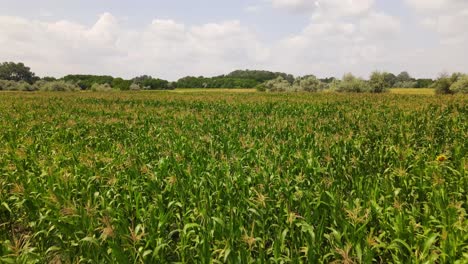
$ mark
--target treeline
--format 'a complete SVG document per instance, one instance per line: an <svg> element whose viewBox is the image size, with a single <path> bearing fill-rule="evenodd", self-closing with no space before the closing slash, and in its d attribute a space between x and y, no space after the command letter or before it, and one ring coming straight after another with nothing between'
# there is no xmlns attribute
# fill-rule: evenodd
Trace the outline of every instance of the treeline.
<svg viewBox="0 0 468 264"><path fill-rule="evenodd" d="M254 88L258 85L267 81L275 79L281 77L291 82L295 81L293 75L279 72L275 72L255 70L237 70L226 75L222 75L213 77L202 77L204 76L196 77L190 76L184 77L175 82L174 83L174 87L179 88Z"/></svg>
<svg viewBox="0 0 468 264"><path fill-rule="evenodd" d="M313 75L302 76L297 78L290 74L280 72L276 72L256 70L236 70L226 75L222 75L213 77L205 77L201 76L197 77L191 76L184 77L172 83L171 87L178 88L255 88L269 81L279 78L283 79L292 84L298 79L302 79ZM411 77L409 73L403 72L397 75L390 73L385 73L385 81L388 83L389 87L398 88L429 88L434 82L434 80L427 78L419 79ZM318 79L325 84L330 84L340 79L334 77Z"/></svg>
<svg viewBox="0 0 468 264"><path fill-rule="evenodd" d="M50 77L39 78L27 67L22 63L5 62L0 65L0 80L4 80L0 85L0 90L26 90L30 91L37 90L45 90L44 86L48 87L51 85L45 85L46 82L50 83L61 84L66 83L73 86L73 89L84 90L107 90L111 89L120 90L169 90L177 88L254 88L267 81L281 77L291 82L295 81L293 75L279 72L248 70L237 70L226 75L222 75L213 77L205 77L201 76L197 77L190 76L184 77L174 82L169 81L145 75L128 80L121 78L115 78L111 76L87 75L68 75L58 79Z"/></svg>
<svg viewBox="0 0 468 264"><path fill-rule="evenodd" d="M439 78L434 82L433 86L438 94L454 94L459 93L468 94L468 74L456 73L451 74L453 75L446 74L448 73L444 73L439 76Z"/></svg>
<svg viewBox="0 0 468 264"><path fill-rule="evenodd" d="M165 90L174 89L173 84L168 81L146 75L141 76L128 80L121 78L115 78L111 76L87 75L68 75L58 79L53 77L48 77L38 78L30 69L22 63L5 62L0 64L0 90L21 90L28 91L43 90L47 91L54 90L60 91L91 90L95 91L128 90Z"/></svg>
<svg viewBox="0 0 468 264"><path fill-rule="evenodd" d="M319 91L328 89L339 92L383 92L390 88L436 88L439 93L456 93L465 91L464 82L466 75L456 73L451 76L442 75L436 80L428 78L413 78L409 73L404 71L397 75L386 72L375 72L366 80L347 73L340 79L333 77L320 79L312 75L297 77L287 73L257 70L237 70L228 74L213 77L193 76L187 76L173 82L145 75L130 79L116 78L111 76L87 75L68 75L58 79L51 77L39 78L26 66L22 63L5 62L0 64L0 90L16 90L33 91L37 90L52 91L72 91L79 90L108 91L119 90L123 91L132 90L171 90L177 88L255 88L260 91Z"/></svg>
<svg viewBox="0 0 468 264"><path fill-rule="evenodd" d="M68 75L60 79L67 82L73 83L79 86L83 90L88 90L92 89L93 85L107 85L115 89L124 91L127 90L165 90L174 89L168 81L146 75L136 77L130 80L126 80L122 78L115 78L111 76L82 75Z"/></svg>
<svg viewBox="0 0 468 264"><path fill-rule="evenodd" d="M396 79L394 85L389 77L389 73L376 71L371 74L368 80L357 77L350 73L346 74L340 79L333 78L324 80L319 79L312 75L297 78L292 82L281 77L262 83L256 87L258 91L283 92L296 92L300 91L315 92L326 90L337 92L362 93L382 93L393 87L402 87ZM420 82L427 86L422 87L434 88L437 94L445 94L468 93L468 74L455 73L451 75L442 74L435 80L426 81L426 79L420 79ZM416 83L417 81L407 81Z"/></svg>

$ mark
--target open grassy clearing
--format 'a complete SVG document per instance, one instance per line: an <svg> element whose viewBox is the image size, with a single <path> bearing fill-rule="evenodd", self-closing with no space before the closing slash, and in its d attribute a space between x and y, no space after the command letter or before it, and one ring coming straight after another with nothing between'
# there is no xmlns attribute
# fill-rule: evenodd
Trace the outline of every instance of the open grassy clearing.
<svg viewBox="0 0 468 264"><path fill-rule="evenodd" d="M174 92L183 93L210 92L214 93L218 92L237 93L253 93L258 92L254 89L212 89L214 88L206 89L192 89L194 88L187 89L179 88L174 90ZM391 88L393 89L389 89L390 93L398 94L419 95L435 95L435 90L430 88ZM327 93L333 93L330 91L324 91Z"/></svg>
<svg viewBox="0 0 468 264"><path fill-rule="evenodd" d="M464 263L468 257L468 175L467 149L468 115L467 96L425 96L392 94L374 95L367 94L243 93L200 92L181 93L171 92L94 93L0 93L0 262L63 263L161 263L182 262L247 263L251 262L306 263Z"/></svg>
<svg viewBox="0 0 468 264"><path fill-rule="evenodd" d="M178 89L173 90L173 92L182 93L204 92L213 93L218 93L222 92L227 93L253 93L258 92L254 89L216 89L212 88L202 89L186 88L188 89L180 88L176 88Z"/></svg>
<svg viewBox="0 0 468 264"><path fill-rule="evenodd" d="M435 95L435 89L427 88L393 88L389 90L391 93L400 94L421 95Z"/></svg>

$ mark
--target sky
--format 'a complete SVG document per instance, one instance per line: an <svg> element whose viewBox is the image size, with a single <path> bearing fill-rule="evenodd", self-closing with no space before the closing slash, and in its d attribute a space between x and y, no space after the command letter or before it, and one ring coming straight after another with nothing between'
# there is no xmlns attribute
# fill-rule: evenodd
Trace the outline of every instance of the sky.
<svg viewBox="0 0 468 264"><path fill-rule="evenodd" d="M443 72L468 72L468 0L163 0L0 0L0 61L24 62L39 76L52 76L59 77L69 74L91 74L108 75L130 78L145 74L173 81L185 76L213 76L228 73L237 69L253 69L279 71L300 75L313 74L319 77L341 76L349 71L364 78L376 70L396 73L407 71L414 77L434 77Z"/></svg>

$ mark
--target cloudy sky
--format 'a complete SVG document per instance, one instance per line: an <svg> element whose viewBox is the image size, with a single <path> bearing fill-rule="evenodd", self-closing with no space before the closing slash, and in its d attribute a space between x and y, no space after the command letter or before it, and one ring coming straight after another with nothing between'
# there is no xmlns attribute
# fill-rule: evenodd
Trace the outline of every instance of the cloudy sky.
<svg viewBox="0 0 468 264"><path fill-rule="evenodd" d="M417 77L434 77L441 72L468 71L468 0L132 0L0 0L0 61L20 61L26 63L40 76L61 76L71 73L107 74L124 77L146 74L171 80L188 75L202 75L209 76L226 73L236 69L260 69L289 72L297 75L314 74L320 77L339 76L349 71L364 77L374 70L389 71L397 73L405 70Z"/></svg>

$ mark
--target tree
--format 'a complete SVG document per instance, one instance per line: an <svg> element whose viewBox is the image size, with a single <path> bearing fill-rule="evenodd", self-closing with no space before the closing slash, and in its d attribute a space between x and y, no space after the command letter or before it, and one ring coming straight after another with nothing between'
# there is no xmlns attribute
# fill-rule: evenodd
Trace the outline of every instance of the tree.
<svg viewBox="0 0 468 264"><path fill-rule="evenodd" d="M396 76L392 73L387 73L386 71L385 76L385 81L391 86L389 87L394 87L394 86L397 81L397 76Z"/></svg>
<svg viewBox="0 0 468 264"><path fill-rule="evenodd" d="M396 78L398 83L399 82L408 82L413 80L413 79L408 72L405 71L401 72Z"/></svg>
<svg viewBox="0 0 468 264"><path fill-rule="evenodd" d="M58 81L52 81L48 82L48 81L41 80L37 82L36 81L35 87L36 85L38 89L42 91L65 91L63 92L72 91L79 91L81 88L77 85L74 83L70 82L66 82L62 80Z"/></svg>
<svg viewBox="0 0 468 264"><path fill-rule="evenodd" d="M144 76L135 77L132 81L143 89L148 90L167 90L172 88L170 86L169 88L169 83L168 81L152 77L147 75L142 75Z"/></svg>
<svg viewBox="0 0 468 264"><path fill-rule="evenodd" d="M205 78L201 76L202 77L198 77L188 76L186 77L180 78L176 83L176 88L203 88L203 84L205 83Z"/></svg>
<svg viewBox="0 0 468 264"><path fill-rule="evenodd" d="M452 81L448 74L444 73L441 73L438 78L433 85L434 89L435 87L436 94L450 94L454 93L450 90L450 88L453 82Z"/></svg>
<svg viewBox="0 0 468 264"><path fill-rule="evenodd" d="M294 77L293 75L280 72L276 72L257 70L236 70L225 76L231 78L246 79L255 80L258 84L263 83L267 81L275 79L280 76L291 84L294 82Z"/></svg>
<svg viewBox="0 0 468 264"><path fill-rule="evenodd" d="M4 62L0 64L0 79L5 80L15 81L19 82L20 81L26 82L30 84L32 84L40 78L37 78L33 72L31 72L30 68L26 66L22 63L6 62Z"/></svg>
<svg viewBox="0 0 468 264"><path fill-rule="evenodd" d="M394 88L417 88L418 84L416 81L405 81L403 82L397 82L394 84Z"/></svg>
<svg viewBox="0 0 468 264"><path fill-rule="evenodd" d="M110 85L106 83L107 84L98 84L96 83L92 85L91 90L91 91L98 92L107 92L115 90L110 86Z"/></svg>
<svg viewBox="0 0 468 264"><path fill-rule="evenodd" d="M298 91L317 92L323 90L327 86L313 75L309 75L301 78L297 78L294 83L293 88Z"/></svg>
<svg viewBox="0 0 468 264"><path fill-rule="evenodd" d="M131 92L132 91L137 91L141 90L140 86L138 84L132 83L129 88Z"/></svg>
<svg viewBox="0 0 468 264"><path fill-rule="evenodd" d="M144 81L152 79L152 77L148 75L140 75L142 76L135 77L132 79L133 83L139 84L140 83L144 82Z"/></svg>
<svg viewBox="0 0 468 264"><path fill-rule="evenodd" d="M460 93L467 94L468 92L468 75L461 75L463 76L459 76L457 80L450 86L450 91L454 93Z"/></svg>
<svg viewBox="0 0 468 264"><path fill-rule="evenodd" d="M434 82L434 80L432 79L417 79L416 82L416 88L427 88L431 87Z"/></svg>
<svg viewBox="0 0 468 264"><path fill-rule="evenodd" d="M384 73L376 71L371 74L369 82L370 90L371 92L376 93L380 93L385 92L389 87L390 89L390 85L386 80L387 73Z"/></svg>
<svg viewBox="0 0 468 264"><path fill-rule="evenodd" d="M350 73L346 74L345 74L340 82L336 82L333 84L336 84L335 89L338 92L354 92L359 93L364 92L368 92L370 89L369 85L362 78L358 78L353 75Z"/></svg>
<svg viewBox="0 0 468 264"><path fill-rule="evenodd" d="M26 82L22 81L17 82L19 81L1 80L0 78L0 90L11 91L33 91L37 90L37 86L36 85L32 85Z"/></svg>
<svg viewBox="0 0 468 264"><path fill-rule="evenodd" d="M329 84L333 83L336 79L335 77L329 77L325 78L319 79L322 83Z"/></svg>
<svg viewBox="0 0 468 264"><path fill-rule="evenodd" d="M49 82L56 81L58 80L54 77L45 76L47 77L42 77L40 80Z"/></svg>
<svg viewBox="0 0 468 264"><path fill-rule="evenodd" d="M283 92L292 90L292 85L286 79L281 76L280 76L275 79L271 80L268 81L263 84L266 90L273 92Z"/></svg>
<svg viewBox="0 0 468 264"><path fill-rule="evenodd" d="M131 85L133 82L130 80L125 80L122 78L116 78L112 81L111 85L114 89L123 90L121 91L129 90Z"/></svg>
<svg viewBox="0 0 468 264"><path fill-rule="evenodd" d="M231 77L222 75L220 76L212 77L210 78L201 76L197 77L188 76L180 79L176 82L169 87L188 88L253 88L260 84L259 82L254 79L245 78L239 77Z"/></svg>
<svg viewBox="0 0 468 264"><path fill-rule="evenodd" d="M468 79L467 75L460 73L453 73L450 77L447 73L443 73L441 74L440 74L438 79L434 82L433 87L436 91L436 94L446 94L463 93L467 93L468 89Z"/></svg>
<svg viewBox="0 0 468 264"><path fill-rule="evenodd" d="M111 76L86 75L85 75L68 75L62 78L63 81L73 83L77 85L83 90L87 90L91 88L94 84L111 84L113 81L115 79Z"/></svg>

